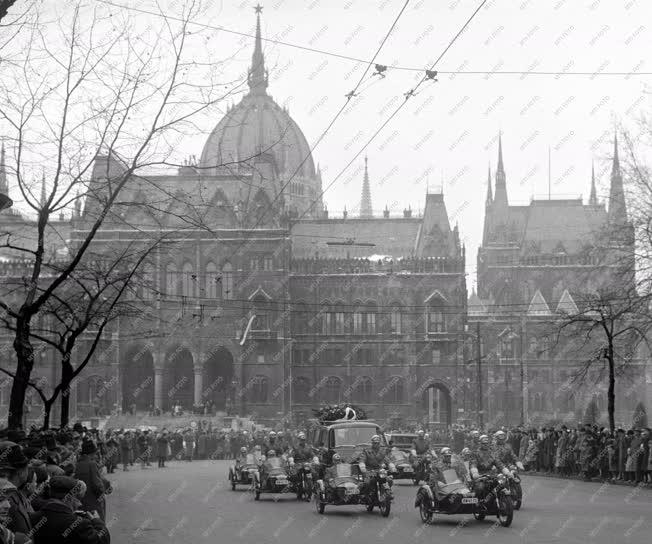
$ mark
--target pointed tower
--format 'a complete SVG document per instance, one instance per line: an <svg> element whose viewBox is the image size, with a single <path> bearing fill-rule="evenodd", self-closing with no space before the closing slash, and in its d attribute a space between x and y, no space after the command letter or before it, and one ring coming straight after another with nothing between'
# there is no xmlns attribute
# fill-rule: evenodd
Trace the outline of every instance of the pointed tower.
<svg viewBox="0 0 652 544"><path fill-rule="evenodd" d="M622 175L621 175L618 152L617 132L614 138L614 151L612 163L611 180L608 208L608 220L610 225L623 225L627 224L627 215Z"/></svg>
<svg viewBox="0 0 652 544"><path fill-rule="evenodd" d="M365 166L363 182L361 199L360 206L360 218L373 218L373 212L371 200L371 196L369 179L368 172L368 159L365 155Z"/></svg>
<svg viewBox="0 0 652 544"><path fill-rule="evenodd" d="M491 173L490 166L489 164L488 170L487 187L487 191L486 200L485 204L487 208L490 207L493 202L492 186L491 181Z"/></svg>
<svg viewBox="0 0 652 544"><path fill-rule="evenodd" d="M595 178L594 166L592 163L591 185L589 201L589 205L592 206L597 206L598 204L596 191Z"/></svg>
<svg viewBox="0 0 652 544"><path fill-rule="evenodd" d="M494 203L498 206L508 206L508 200L506 186L506 177L503 164L502 143L502 133L499 133L498 163L495 178L495 192Z"/></svg>
<svg viewBox="0 0 652 544"><path fill-rule="evenodd" d="M0 193L7 195L9 194L8 185L6 171L6 164L5 145L3 141L0 151Z"/></svg>
<svg viewBox="0 0 652 544"><path fill-rule="evenodd" d="M248 73L248 84L251 94L266 94L266 89L268 85L268 73L265 68L264 57L262 50L262 45L260 19L260 15L263 8L259 4L254 8L256 15L257 21L254 51L252 57L252 63Z"/></svg>

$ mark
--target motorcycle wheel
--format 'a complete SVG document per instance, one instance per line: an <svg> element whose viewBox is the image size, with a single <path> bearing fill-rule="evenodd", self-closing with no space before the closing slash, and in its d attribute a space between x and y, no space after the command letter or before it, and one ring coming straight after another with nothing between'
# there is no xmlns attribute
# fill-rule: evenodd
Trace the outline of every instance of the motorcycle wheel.
<svg viewBox="0 0 652 544"><path fill-rule="evenodd" d="M479 521L485 520L486 514L482 513L477 513L477 512L473 514L475 519Z"/></svg>
<svg viewBox="0 0 652 544"><path fill-rule="evenodd" d="M309 486L308 488L304 489L303 493L304 499L306 502L310 502L312 497L312 490Z"/></svg>
<svg viewBox="0 0 652 544"><path fill-rule="evenodd" d="M423 497L419 506L419 512L421 520L425 524L429 524L432 522L433 516L429 499L427 497Z"/></svg>
<svg viewBox="0 0 652 544"><path fill-rule="evenodd" d="M417 476L414 476L412 479L414 485L418 485L420 480L419 479Z"/></svg>
<svg viewBox="0 0 652 544"><path fill-rule="evenodd" d="M366 505L366 511L371 513L372 511L373 513L374 505L373 503L372 503Z"/></svg>
<svg viewBox="0 0 652 544"><path fill-rule="evenodd" d="M232 491L235 491L236 489L236 485L235 481L232 480L231 483L231 487Z"/></svg>
<svg viewBox="0 0 652 544"><path fill-rule="evenodd" d="M385 496L380 500L379 507L380 512L383 517L388 517L391 511L391 501L389 497Z"/></svg>
<svg viewBox="0 0 652 544"><path fill-rule="evenodd" d="M315 493L314 498L315 505L317 513L320 514L324 514L325 510L325 504L326 503L321 500L320 493Z"/></svg>
<svg viewBox="0 0 652 544"><path fill-rule="evenodd" d="M260 490L258 489L257 488L254 492L254 500L259 501L260 499Z"/></svg>
<svg viewBox="0 0 652 544"><path fill-rule="evenodd" d="M512 498L509 496L500 496L498 500L498 512L497 516L500 523L502 527L508 527L511 525L513 518L513 507Z"/></svg>
<svg viewBox="0 0 652 544"><path fill-rule="evenodd" d="M514 488L514 494L515 498L513 504L514 511L515 510L520 510L522 503L522 488L520 483L515 483Z"/></svg>

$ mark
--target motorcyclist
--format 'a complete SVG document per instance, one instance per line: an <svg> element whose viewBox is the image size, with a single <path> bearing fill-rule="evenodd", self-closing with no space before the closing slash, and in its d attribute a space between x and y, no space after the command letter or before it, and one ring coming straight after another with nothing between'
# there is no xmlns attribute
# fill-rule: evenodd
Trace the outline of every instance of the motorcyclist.
<svg viewBox="0 0 652 544"><path fill-rule="evenodd" d="M365 485L365 489L369 489L369 484L374 473L379 470L385 465L390 467L391 471L393 466L385 453L380 446L381 442L381 439L379 435L373 435L371 439L371 448L365 448L358 457L358 461L364 463L365 467L364 481Z"/></svg>
<svg viewBox="0 0 652 544"><path fill-rule="evenodd" d="M478 449L479 445L480 432L476 430L472 430L469 434L467 442L466 447L468 447L473 454Z"/></svg>
<svg viewBox="0 0 652 544"><path fill-rule="evenodd" d="M420 456L426 454L430 449L430 443L426 440L424 431L420 429L417 433L417 438L413 441L412 446L415 455Z"/></svg>
<svg viewBox="0 0 652 544"><path fill-rule="evenodd" d="M267 456L262 464L262 468L260 476L262 485L265 486L266 484L267 478L272 468L273 468L271 460L276 458L276 450L271 449L267 452Z"/></svg>
<svg viewBox="0 0 652 544"><path fill-rule="evenodd" d="M495 441L494 454L505 466L516 465L521 470L523 470L523 466L514 453L511 446L507 441L507 436L505 432L500 430L493 434Z"/></svg>
<svg viewBox="0 0 652 544"><path fill-rule="evenodd" d="M466 469L464 465L459 458L453 458L452 450L448 447L443 447L437 460L432 464L428 482L429 485L434 488L437 494L442 490L443 484L447 484L444 472L448 470L454 470L460 482L465 482L467 478Z"/></svg>
<svg viewBox="0 0 652 544"><path fill-rule="evenodd" d="M489 473L494 467L502 472L506 476L511 477L512 473L494 453L490 444L490 440L488 435L480 435L478 450L472 454L469 464L469 470L472 479L476 479L481 475Z"/></svg>
<svg viewBox="0 0 652 544"><path fill-rule="evenodd" d="M312 461L314 454L311 447L306 444L306 433L300 432L298 436L298 444L292 449L290 457L294 460L294 465L291 469L291 477L295 479L299 472L299 470L303 464Z"/></svg>
<svg viewBox="0 0 652 544"><path fill-rule="evenodd" d="M270 431L264 445L264 451L274 450L275 452L281 448L276 447L279 445L277 441L277 433L274 431Z"/></svg>

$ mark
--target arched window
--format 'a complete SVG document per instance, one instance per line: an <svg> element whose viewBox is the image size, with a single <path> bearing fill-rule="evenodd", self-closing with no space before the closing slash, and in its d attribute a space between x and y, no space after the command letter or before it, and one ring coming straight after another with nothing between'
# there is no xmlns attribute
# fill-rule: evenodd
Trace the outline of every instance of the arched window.
<svg viewBox="0 0 652 544"><path fill-rule="evenodd" d="M357 379L356 378L356 382L354 392L354 397L355 401L363 403L370 403L372 395L372 381L370 377L364 376Z"/></svg>
<svg viewBox="0 0 652 544"><path fill-rule="evenodd" d="M402 334L402 317L401 304L394 302L391 306L389 315L387 317L387 321L388 325L387 329L390 334Z"/></svg>
<svg viewBox="0 0 652 544"><path fill-rule="evenodd" d="M218 299L218 286L221 279L218 277L216 265L212 262L208 262L206 265L205 284L205 296L209 299L214 300Z"/></svg>
<svg viewBox="0 0 652 544"><path fill-rule="evenodd" d="M188 297L194 297L195 295L196 275L194 274L193 267L190 263L184 263L182 271L182 295Z"/></svg>
<svg viewBox="0 0 652 544"><path fill-rule="evenodd" d="M341 301L336 301L333 316L332 318L333 322L333 333L340 335L345 334L346 330L345 303Z"/></svg>
<svg viewBox="0 0 652 544"><path fill-rule="evenodd" d="M363 334L364 328L364 314L362 310L362 305L360 301L355 301L354 304L355 308L352 317L353 325L353 334L358 335Z"/></svg>
<svg viewBox="0 0 652 544"><path fill-rule="evenodd" d="M426 299L427 305L427 333L441 333L446 331L445 307L446 301L440 293L436 292Z"/></svg>
<svg viewBox="0 0 652 544"><path fill-rule="evenodd" d="M154 277L152 270L148 268L148 269L144 271L142 281L142 288L143 298L146 300L150 300L154 298L156 287Z"/></svg>
<svg viewBox="0 0 652 544"><path fill-rule="evenodd" d="M400 404L404 402L404 380L399 376L393 376L390 380L385 388L381 391L382 395L382 401L388 404Z"/></svg>
<svg viewBox="0 0 652 544"><path fill-rule="evenodd" d="M177 285L178 285L177 280L177 271L176 267L173 263L169 263L166 268L165 273L165 294L168 298L178 294Z"/></svg>
<svg viewBox="0 0 652 544"><path fill-rule="evenodd" d="M227 262L222 267L222 279L221 283L222 287L222 298L227 300L234 299L234 287L232 267L231 263Z"/></svg>
<svg viewBox="0 0 652 544"><path fill-rule="evenodd" d="M321 302L320 309L321 333L324 335L328 335L332 334L333 315L331 312L330 302L326 300Z"/></svg>
<svg viewBox="0 0 652 544"><path fill-rule="evenodd" d="M364 321L363 326L365 334L376 334L377 331L376 324L377 304L372 301L367 301L364 311Z"/></svg>
<svg viewBox="0 0 652 544"><path fill-rule="evenodd" d="M309 332L309 322L311 318L307 305L303 301L299 301L294 306L291 320L292 322L292 331L296 334L305 334Z"/></svg>
<svg viewBox="0 0 652 544"><path fill-rule="evenodd" d="M252 385L251 394L251 402L260 404L261 403L267 403L268 399L268 381L267 377L260 375L254 377Z"/></svg>
<svg viewBox="0 0 652 544"><path fill-rule="evenodd" d="M302 403L306 404L311 402L310 387L310 382L308 378L303 377L299 377L294 380L293 395L295 403Z"/></svg>
<svg viewBox="0 0 652 544"><path fill-rule="evenodd" d="M342 384L341 380L337 377L331 376L326 379L324 390L324 402L334 404L341 402Z"/></svg>

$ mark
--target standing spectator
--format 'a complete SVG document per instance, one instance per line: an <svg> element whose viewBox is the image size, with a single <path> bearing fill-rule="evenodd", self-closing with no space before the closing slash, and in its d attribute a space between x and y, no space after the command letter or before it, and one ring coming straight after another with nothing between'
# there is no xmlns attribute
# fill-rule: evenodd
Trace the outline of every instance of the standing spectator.
<svg viewBox="0 0 652 544"><path fill-rule="evenodd" d="M48 499L43 506L34 516L34 544L109 544L110 538L108 530L104 523L97 514L88 513L81 515L76 512L79 502L76 497L76 491L83 484L72 478L65 476L55 476L50 480L49 485Z"/></svg>
<svg viewBox="0 0 652 544"><path fill-rule="evenodd" d="M32 543L28 536L22 533L13 533L6 525L10 519L10 511L11 505L3 490L0 487L0 543L5 544L25 544Z"/></svg>
<svg viewBox="0 0 652 544"><path fill-rule="evenodd" d="M207 432L203 431L199 434L197 448L198 454L198 458L202 460L206 459L207 455L207 442L208 438L206 433Z"/></svg>
<svg viewBox="0 0 652 544"><path fill-rule="evenodd" d="M169 446L169 442L167 434L167 430L163 429L162 433L157 436L156 443L156 450L157 454L158 468L165 468L165 461L168 455Z"/></svg>
<svg viewBox="0 0 652 544"><path fill-rule="evenodd" d="M0 444L0 485L5 496L10 504L8 529L15 533L29 534L32 528L30 517L34 512L27 494L28 474L28 458L24 455L21 446L13 442L5 441Z"/></svg>
<svg viewBox="0 0 652 544"><path fill-rule="evenodd" d="M132 450L132 443L129 431L127 431L120 436L120 443L121 459L123 466L123 471L127 471L130 462Z"/></svg>
<svg viewBox="0 0 652 544"><path fill-rule="evenodd" d="M97 512L101 520L105 522L106 516L106 512L105 493L110 493L111 487L110 482L101 476L98 464L96 459L97 447L92 441L87 440L82 443L81 455L77 463L75 470L75 478L85 483L87 490L81 500L83 508L89 512Z"/></svg>
<svg viewBox="0 0 652 544"><path fill-rule="evenodd" d="M193 458L195 449L195 437L194 432L189 428L184 435L183 439L184 457L186 461L191 462Z"/></svg>

